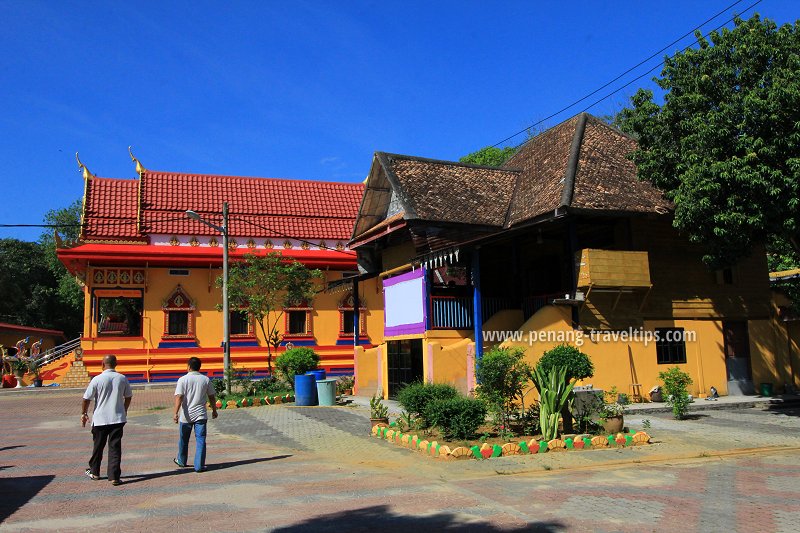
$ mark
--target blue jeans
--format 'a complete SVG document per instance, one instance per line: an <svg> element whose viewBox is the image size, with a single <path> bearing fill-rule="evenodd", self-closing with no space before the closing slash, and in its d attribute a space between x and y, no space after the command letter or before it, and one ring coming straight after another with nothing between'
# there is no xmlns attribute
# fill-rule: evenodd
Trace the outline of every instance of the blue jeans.
<svg viewBox="0 0 800 533"><path fill-rule="evenodd" d="M179 423L179 439L177 460L183 465L187 465L189 441L193 427L195 435L196 446L194 462L193 466L195 471L202 471L205 467L207 420L200 420L193 423Z"/></svg>

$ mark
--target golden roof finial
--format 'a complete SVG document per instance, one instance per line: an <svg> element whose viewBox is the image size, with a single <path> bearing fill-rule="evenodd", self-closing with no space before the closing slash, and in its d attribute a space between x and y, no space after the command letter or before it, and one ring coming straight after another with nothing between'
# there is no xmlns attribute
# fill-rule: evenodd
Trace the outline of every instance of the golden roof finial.
<svg viewBox="0 0 800 533"><path fill-rule="evenodd" d="M90 179L95 177L88 169L84 163L80 160L78 152L76 152L76 159L79 167L79 171L82 171L82 175L84 179Z"/></svg>
<svg viewBox="0 0 800 533"><path fill-rule="evenodd" d="M137 158L133 155L131 146L129 146L129 153L132 160L132 161L136 163L136 172L141 176L145 171L146 173L146 169Z"/></svg>

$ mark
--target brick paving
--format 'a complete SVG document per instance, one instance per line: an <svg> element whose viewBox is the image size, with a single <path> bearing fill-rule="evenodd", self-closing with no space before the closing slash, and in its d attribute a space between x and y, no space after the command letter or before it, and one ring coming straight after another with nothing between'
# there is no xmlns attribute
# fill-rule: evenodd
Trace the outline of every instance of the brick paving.
<svg viewBox="0 0 800 533"><path fill-rule="evenodd" d="M628 424L639 428L647 416L658 444L630 449L560 453L458 462L436 461L368 436L368 412L359 407L305 408L284 405L222 411L209 428L208 473L175 469L176 428L170 418L171 388L136 390L123 442L123 485L114 488L106 480L90 481L83 476L92 441L88 429L78 425L79 391L47 391L0 396L0 531L363 531L411 529L421 531L800 531L800 470L794 449L723 457L695 457L768 446L800 446L800 416L792 410L771 413L754 409L709 412L693 420L677 422L659 413L627 418Z"/></svg>

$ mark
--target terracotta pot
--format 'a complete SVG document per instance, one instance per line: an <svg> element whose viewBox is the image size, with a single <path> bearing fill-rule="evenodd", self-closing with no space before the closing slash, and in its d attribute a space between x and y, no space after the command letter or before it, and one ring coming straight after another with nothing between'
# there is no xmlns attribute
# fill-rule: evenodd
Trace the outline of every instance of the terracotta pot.
<svg viewBox="0 0 800 533"><path fill-rule="evenodd" d="M603 428L606 434L615 434L621 432L624 426L624 417L620 415L615 417L609 417L602 421Z"/></svg>
<svg viewBox="0 0 800 533"><path fill-rule="evenodd" d="M389 421L387 416L387 418L371 418L371 427L374 427L380 424L383 424L388 426Z"/></svg>

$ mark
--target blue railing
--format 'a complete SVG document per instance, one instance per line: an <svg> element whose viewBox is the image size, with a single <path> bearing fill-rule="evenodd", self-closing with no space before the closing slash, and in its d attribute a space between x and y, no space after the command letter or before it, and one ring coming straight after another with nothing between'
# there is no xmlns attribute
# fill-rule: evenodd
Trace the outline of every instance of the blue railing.
<svg viewBox="0 0 800 533"><path fill-rule="evenodd" d="M431 329L472 329L473 307L473 302L471 297L431 296L431 315L430 319Z"/></svg>
<svg viewBox="0 0 800 533"><path fill-rule="evenodd" d="M431 313L430 319L431 329L472 329L474 304L472 297L432 296L430 309ZM503 310L514 308L512 298L496 298L483 298L481 304L483 321L485 322L496 313Z"/></svg>

